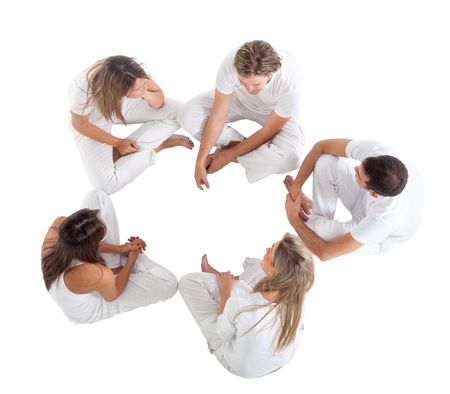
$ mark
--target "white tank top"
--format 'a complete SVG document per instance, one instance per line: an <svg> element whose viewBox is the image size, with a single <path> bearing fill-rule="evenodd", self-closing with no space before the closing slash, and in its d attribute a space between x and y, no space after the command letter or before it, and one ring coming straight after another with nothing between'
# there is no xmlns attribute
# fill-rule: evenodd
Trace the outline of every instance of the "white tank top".
<svg viewBox="0 0 450 394"><path fill-rule="evenodd" d="M76 294L70 291L65 284L64 277L65 273L62 273L55 281L52 285L49 291L50 296L54 299L57 304L63 311L70 321L78 323L89 323L97 321L102 312L104 305L106 302L100 294L99 292L95 291L85 294ZM70 265L73 267L84 263L77 262Z"/></svg>

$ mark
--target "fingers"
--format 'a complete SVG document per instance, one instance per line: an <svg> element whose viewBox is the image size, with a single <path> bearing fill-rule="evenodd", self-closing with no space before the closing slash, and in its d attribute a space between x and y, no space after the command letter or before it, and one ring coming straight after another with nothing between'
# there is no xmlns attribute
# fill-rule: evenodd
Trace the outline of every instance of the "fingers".
<svg viewBox="0 0 450 394"><path fill-rule="evenodd" d="M207 179L207 177L202 177L198 179L196 177L196 184L199 189L203 191L204 190L203 187L204 185L208 190L209 188L209 183Z"/></svg>
<svg viewBox="0 0 450 394"><path fill-rule="evenodd" d="M129 243L133 250L135 250L139 249L141 253L145 251L147 246L146 242L142 239L136 236L130 236L128 239Z"/></svg>
<svg viewBox="0 0 450 394"><path fill-rule="evenodd" d="M309 207L305 204L302 203L302 206L301 206L304 213L308 215L310 214L310 212Z"/></svg>
<svg viewBox="0 0 450 394"><path fill-rule="evenodd" d="M233 278L233 276L230 271L225 271L227 272L220 272L216 274L217 277L224 280L228 280Z"/></svg>
<svg viewBox="0 0 450 394"><path fill-rule="evenodd" d="M305 221L304 222L308 221L309 218L308 217L306 213L302 210L300 210L298 214L301 220Z"/></svg>
<svg viewBox="0 0 450 394"><path fill-rule="evenodd" d="M196 178L196 182L197 188L203 191L202 183L201 179L197 180Z"/></svg>

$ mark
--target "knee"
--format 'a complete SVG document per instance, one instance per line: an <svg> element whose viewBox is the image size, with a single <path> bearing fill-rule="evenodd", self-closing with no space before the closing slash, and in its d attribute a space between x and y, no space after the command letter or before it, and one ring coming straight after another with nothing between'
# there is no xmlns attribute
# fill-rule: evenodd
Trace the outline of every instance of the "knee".
<svg viewBox="0 0 450 394"><path fill-rule="evenodd" d="M91 183L97 191L101 192L103 196L109 196L115 193L121 189L124 185L121 184L115 172L111 171L106 174L97 173L90 177Z"/></svg>
<svg viewBox="0 0 450 394"><path fill-rule="evenodd" d="M167 117L170 119L176 120L181 107L182 107L182 103L180 101L170 98L165 98L163 107L162 107L167 113Z"/></svg>
<svg viewBox="0 0 450 394"><path fill-rule="evenodd" d="M181 127L196 138L197 134L201 135L208 116L207 114L202 114L199 101L196 97L183 105L180 109L178 113L177 120Z"/></svg>
<svg viewBox="0 0 450 394"><path fill-rule="evenodd" d="M290 150L292 151L289 151L284 161L285 172L287 172L295 170L299 168L301 164L302 158L299 152L295 150Z"/></svg>
<svg viewBox="0 0 450 394"><path fill-rule="evenodd" d="M189 274L185 274L179 281L178 286L178 290L183 297L187 290L191 288L195 282L194 277L195 274L191 274L193 273Z"/></svg>
<svg viewBox="0 0 450 394"><path fill-rule="evenodd" d="M84 206L88 208L92 207L91 209L102 206L109 197L107 193L105 191L101 190L90 190L85 196L83 202L83 206Z"/></svg>
<svg viewBox="0 0 450 394"><path fill-rule="evenodd" d="M318 159L315 164L314 170L314 174L319 173L323 173L323 172L328 170L331 168L335 167L337 162L339 158L335 156L328 154L322 154Z"/></svg>
<svg viewBox="0 0 450 394"><path fill-rule="evenodd" d="M176 293L178 289L178 281L174 274L173 275L171 272L167 272L169 273L165 279L165 291L162 299L163 301L173 297Z"/></svg>
<svg viewBox="0 0 450 394"><path fill-rule="evenodd" d="M278 169L276 172L279 174L281 174L295 170L299 168L301 163L301 158L302 160L300 153L293 149L288 151L284 152L284 154L279 156L278 161Z"/></svg>
<svg viewBox="0 0 450 394"><path fill-rule="evenodd" d="M187 131L191 130L191 115L193 111L192 107L191 101L188 102L181 106L178 112L177 120L181 127Z"/></svg>
<svg viewBox="0 0 450 394"><path fill-rule="evenodd" d="M105 182L102 182L98 184L98 188L105 196L109 196L113 194L117 191L118 191L117 184L113 184Z"/></svg>

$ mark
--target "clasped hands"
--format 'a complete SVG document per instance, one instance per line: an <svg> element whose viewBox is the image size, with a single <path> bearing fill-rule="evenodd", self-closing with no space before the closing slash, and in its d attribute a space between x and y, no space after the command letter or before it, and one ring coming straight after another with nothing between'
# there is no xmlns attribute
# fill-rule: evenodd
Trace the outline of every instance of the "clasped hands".
<svg viewBox="0 0 450 394"><path fill-rule="evenodd" d="M143 253L146 249L147 245L145 241L142 239L136 236L132 236L128 238L128 242L124 244L120 245L120 252L121 254L134 253Z"/></svg>

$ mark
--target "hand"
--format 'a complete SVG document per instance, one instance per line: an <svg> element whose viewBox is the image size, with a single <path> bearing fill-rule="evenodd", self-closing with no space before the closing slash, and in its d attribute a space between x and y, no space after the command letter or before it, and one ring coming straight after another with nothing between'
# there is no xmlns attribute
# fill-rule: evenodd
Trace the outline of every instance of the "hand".
<svg viewBox="0 0 450 394"><path fill-rule="evenodd" d="M197 186L200 190L203 190L203 185L207 187L209 190L209 183L207 179L207 173L206 168L204 164L204 162L200 162L197 160L195 168L195 175L194 175Z"/></svg>
<svg viewBox="0 0 450 394"><path fill-rule="evenodd" d="M210 154L211 161L208 167L207 168L207 172L210 174L218 171L234 160L234 157L230 149L221 149L223 150L219 150L215 151L211 156Z"/></svg>
<svg viewBox="0 0 450 394"><path fill-rule="evenodd" d="M291 196L288 192L286 196L285 206L286 214L289 221L291 225L295 225L293 224L300 219L303 221L307 221L308 217L302 207L302 194L300 193L296 199L297 200L292 200ZM309 209L307 212L309 213Z"/></svg>
<svg viewBox="0 0 450 394"><path fill-rule="evenodd" d="M301 191L300 193L301 195L301 201L302 199L301 207L303 211L306 215L310 215L310 211L313 207L313 201Z"/></svg>
<svg viewBox="0 0 450 394"><path fill-rule="evenodd" d="M142 239L136 236L130 236L128 240L130 244L131 244L133 248L137 248L142 254L146 249L147 245L146 242Z"/></svg>
<svg viewBox="0 0 450 394"><path fill-rule="evenodd" d="M230 296L233 285L233 275L232 275L229 270L228 272L221 272L217 274L216 275L216 276L221 294L223 298L224 296L228 297Z"/></svg>
<svg viewBox="0 0 450 394"><path fill-rule="evenodd" d="M124 156L135 152L139 149L138 148L137 144L133 141L128 139L120 139L118 143L117 144L116 148L121 156Z"/></svg>
<svg viewBox="0 0 450 394"><path fill-rule="evenodd" d="M127 240L130 242L120 245L120 253L123 254L129 253L133 251L137 252L142 253L145 251L146 247L147 246L145 241L138 237L132 236Z"/></svg>

